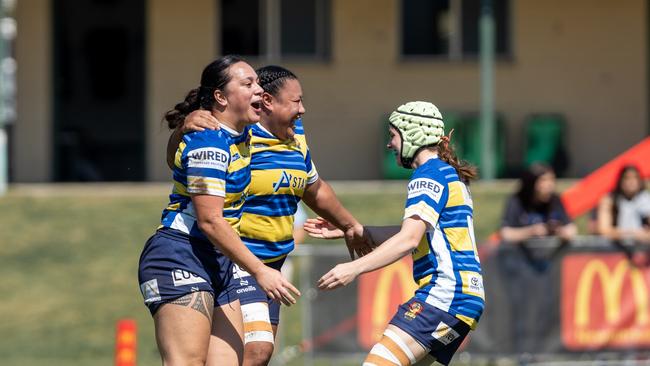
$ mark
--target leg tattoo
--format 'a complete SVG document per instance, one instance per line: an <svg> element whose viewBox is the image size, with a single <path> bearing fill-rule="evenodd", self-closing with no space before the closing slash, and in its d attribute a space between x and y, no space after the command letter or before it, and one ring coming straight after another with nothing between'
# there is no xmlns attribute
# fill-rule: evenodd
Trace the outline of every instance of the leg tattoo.
<svg viewBox="0 0 650 366"><path fill-rule="evenodd" d="M212 294L203 291L201 292L196 292L185 295L170 302L170 304L174 304L182 306L190 306L192 303L191 308L200 312L207 317L210 322L211 322L212 315L214 306L214 300Z"/></svg>

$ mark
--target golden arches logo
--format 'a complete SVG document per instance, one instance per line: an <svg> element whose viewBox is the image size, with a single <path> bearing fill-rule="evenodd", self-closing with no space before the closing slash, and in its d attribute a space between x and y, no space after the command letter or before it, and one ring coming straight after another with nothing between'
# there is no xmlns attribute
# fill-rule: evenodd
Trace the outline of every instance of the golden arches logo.
<svg viewBox="0 0 650 366"><path fill-rule="evenodd" d="M590 319L591 297L595 279L598 278L602 287L605 316L606 321L611 324L620 320L621 312L622 292L625 278L630 278L635 305L635 322L640 325L647 325L650 319L649 312L648 289L642 273L639 269L633 267L625 260L620 260L611 271L605 263L597 258L588 262L584 267L579 277L574 312L574 322L576 326L586 327Z"/></svg>

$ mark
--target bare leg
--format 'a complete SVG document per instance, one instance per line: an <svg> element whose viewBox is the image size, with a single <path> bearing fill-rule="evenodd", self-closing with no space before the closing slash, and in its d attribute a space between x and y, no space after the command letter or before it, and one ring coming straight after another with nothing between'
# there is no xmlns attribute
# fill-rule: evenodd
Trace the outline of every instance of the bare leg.
<svg viewBox="0 0 650 366"><path fill-rule="evenodd" d="M239 300L236 300L228 304L214 308L214 317L212 325L212 333L210 341L207 366L237 365L242 365L244 348L243 339L243 322Z"/></svg>
<svg viewBox="0 0 650 366"><path fill-rule="evenodd" d="M205 365L210 337L211 320L213 305L213 296L207 292L193 292L161 306L154 316L156 339L164 366L189 365Z"/></svg>

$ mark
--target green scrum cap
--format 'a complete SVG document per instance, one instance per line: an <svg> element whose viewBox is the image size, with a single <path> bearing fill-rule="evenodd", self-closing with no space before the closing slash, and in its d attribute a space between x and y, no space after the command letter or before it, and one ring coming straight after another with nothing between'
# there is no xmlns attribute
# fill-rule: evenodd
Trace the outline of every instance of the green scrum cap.
<svg viewBox="0 0 650 366"><path fill-rule="evenodd" d="M419 101L414 101L402 105L392 112L389 118L390 125L396 129L400 134L402 140L401 153L400 157L403 167L410 168L414 158L418 151L425 147L436 145L444 135L444 124L442 115L436 106L432 103Z"/></svg>

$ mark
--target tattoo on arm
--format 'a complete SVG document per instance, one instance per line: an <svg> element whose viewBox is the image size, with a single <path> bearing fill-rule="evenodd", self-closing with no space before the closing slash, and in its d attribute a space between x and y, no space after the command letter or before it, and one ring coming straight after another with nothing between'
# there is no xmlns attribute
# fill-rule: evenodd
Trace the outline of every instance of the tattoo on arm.
<svg viewBox="0 0 650 366"><path fill-rule="evenodd" d="M200 312L207 317L209 321L211 321L214 306L214 302L213 295L208 292L200 291L201 292L196 292L185 295L170 302L172 304L183 306L190 306L191 303L191 308Z"/></svg>

